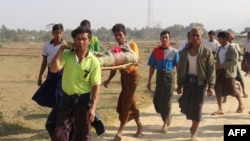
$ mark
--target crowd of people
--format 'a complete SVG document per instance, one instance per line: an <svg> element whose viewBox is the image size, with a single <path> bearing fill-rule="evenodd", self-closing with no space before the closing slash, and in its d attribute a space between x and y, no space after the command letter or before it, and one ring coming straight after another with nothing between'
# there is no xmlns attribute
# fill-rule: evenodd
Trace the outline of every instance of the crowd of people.
<svg viewBox="0 0 250 141"><path fill-rule="evenodd" d="M144 136L143 131L143 125L140 119L140 112L136 104L135 93L140 80L138 69L138 60L134 60L133 64L122 69L116 70L111 70L107 79L102 82L101 77L102 72L100 64L98 60L92 52L95 51L100 51L100 45L98 37L92 34L90 21L85 19L72 32L73 43L67 44L63 37L63 24L55 24L52 28L52 40L44 44L42 55L43 59L41 65L37 84L39 87L32 98L41 106L51 107L51 111L48 116L45 126L50 136L52 141L91 141L91 125L94 127L97 135L102 137L105 133L105 127L100 115L97 113L97 106L100 94L101 84L106 88L119 70L120 75L121 91L118 98L116 110L119 116L120 125L114 139L116 141L122 140L122 136L126 125L129 121L134 120L137 127L134 137L139 137ZM178 50L171 46L171 35L168 30L164 30L160 33L159 38L161 43L152 50L148 59L147 64L149 68L148 73L147 90L152 91L151 83L155 70L156 72L156 85L154 93L153 102L156 113L159 113L163 122L161 129L161 133L167 133L172 120L172 102L174 90L181 95L178 101L181 113L185 115L187 119L193 121L190 130L191 141L197 140L197 134L202 117L202 110L205 95L210 96L215 94L218 105L218 110L212 113L212 115L220 115L224 114L221 103L226 102L226 96L230 95L236 98L238 102L237 113L242 113L245 108L241 98L240 93L236 87L236 81L239 81L243 90L244 97L248 96L245 90L244 82L237 64L240 55L244 54L241 66L241 69L246 73L245 76L250 75L250 31L243 46L243 53L240 52L237 44L232 42L234 35L225 31L221 31L217 35L218 40L216 40L216 33L212 30L208 32L209 39L203 41L203 29L198 26L194 26L187 34L187 40L183 42ZM118 47L128 46L135 54L139 59L139 48L135 41L127 41L125 24L117 23L112 28L112 32L115 40ZM42 77L47 67L48 69L46 81L42 82ZM177 84L177 89L175 90L175 84Z"/></svg>

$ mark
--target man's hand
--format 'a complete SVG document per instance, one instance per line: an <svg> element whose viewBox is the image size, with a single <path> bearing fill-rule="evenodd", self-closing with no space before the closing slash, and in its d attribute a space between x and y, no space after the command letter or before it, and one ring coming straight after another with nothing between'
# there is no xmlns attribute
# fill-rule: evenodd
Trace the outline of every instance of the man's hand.
<svg viewBox="0 0 250 141"><path fill-rule="evenodd" d="M37 86L41 86L42 82L42 77L39 77L38 80L37 84L39 85Z"/></svg>
<svg viewBox="0 0 250 141"><path fill-rule="evenodd" d="M62 47L63 45L64 49L74 50L74 44L71 42L63 40L62 43Z"/></svg>
<svg viewBox="0 0 250 141"><path fill-rule="evenodd" d="M214 94L215 94L214 88L208 88L207 91L207 96L209 97L213 95Z"/></svg>
<svg viewBox="0 0 250 141"><path fill-rule="evenodd" d="M91 124L94 120L95 118L95 110L92 108L90 108L87 114L88 114L87 118L88 116L88 120Z"/></svg>
<svg viewBox="0 0 250 141"><path fill-rule="evenodd" d="M103 83L104 87L107 88L108 88L108 84L111 82L109 80L105 80Z"/></svg>
<svg viewBox="0 0 250 141"><path fill-rule="evenodd" d="M181 94L182 92L182 88L178 86L176 90L177 94Z"/></svg>
<svg viewBox="0 0 250 141"><path fill-rule="evenodd" d="M148 91L152 91L151 86L151 82L149 82L148 81L147 86Z"/></svg>

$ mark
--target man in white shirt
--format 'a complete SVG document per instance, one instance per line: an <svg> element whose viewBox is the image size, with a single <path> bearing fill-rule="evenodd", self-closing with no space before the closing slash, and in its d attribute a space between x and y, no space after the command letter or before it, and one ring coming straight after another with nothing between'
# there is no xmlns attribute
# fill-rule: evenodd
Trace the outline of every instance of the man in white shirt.
<svg viewBox="0 0 250 141"><path fill-rule="evenodd" d="M186 36L187 38L187 40L184 40L179 47L178 51L182 51L182 49L186 47L188 44L190 40L190 31L188 31Z"/></svg>
<svg viewBox="0 0 250 141"><path fill-rule="evenodd" d="M203 42L204 45L208 47L212 50L213 54L217 54L216 53L218 50L219 45L220 46L219 42L215 39L216 33L212 30L211 29L208 33L208 35L209 39Z"/></svg>
<svg viewBox="0 0 250 141"><path fill-rule="evenodd" d="M235 79L239 82L240 82L240 86L241 85L244 98L247 98L248 97L248 93L247 95L245 91L245 86L242 75L241 74L238 64L237 66L237 74ZM234 42L233 41L234 37L235 37L233 33L228 33L230 34L229 36L229 40L228 40L231 45L237 49L239 56L242 54L240 50L239 44ZM226 97L227 96L223 97L223 103L225 103L227 99Z"/></svg>

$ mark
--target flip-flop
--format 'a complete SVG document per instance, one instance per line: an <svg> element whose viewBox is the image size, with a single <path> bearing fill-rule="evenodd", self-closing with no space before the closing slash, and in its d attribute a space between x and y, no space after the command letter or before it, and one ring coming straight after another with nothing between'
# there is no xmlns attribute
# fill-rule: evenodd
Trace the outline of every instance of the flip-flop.
<svg viewBox="0 0 250 141"><path fill-rule="evenodd" d="M221 115L225 114L221 111L217 111L213 113L211 114L213 115Z"/></svg>

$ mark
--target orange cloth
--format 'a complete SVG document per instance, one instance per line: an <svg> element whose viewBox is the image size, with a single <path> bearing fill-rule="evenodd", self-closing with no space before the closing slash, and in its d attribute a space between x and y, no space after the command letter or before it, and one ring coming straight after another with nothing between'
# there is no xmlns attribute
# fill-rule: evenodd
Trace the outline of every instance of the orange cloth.
<svg viewBox="0 0 250 141"><path fill-rule="evenodd" d="M139 57L139 50L137 44L134 42L130 42L129 45L130 47L134 52L137 57ZM137 70L138 66L137 68L137 65L131 65L131 66L126 68L126 71L130 73L131 72Z"/></svg>

